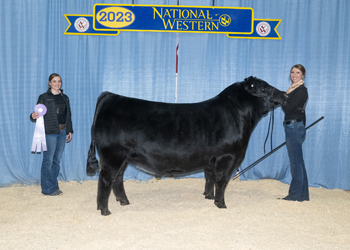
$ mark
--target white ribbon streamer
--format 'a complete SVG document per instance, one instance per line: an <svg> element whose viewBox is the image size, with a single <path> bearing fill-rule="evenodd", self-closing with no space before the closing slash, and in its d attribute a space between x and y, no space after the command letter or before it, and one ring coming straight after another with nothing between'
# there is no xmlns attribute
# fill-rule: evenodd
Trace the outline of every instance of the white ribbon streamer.
<svg viewBox="0 0 350 250"><path fill-rule="evenodd" d="M43 150L43 151L47 151L46 140L45 132L44 121L43 116L41 116L36 120L36 124L33 139L31 151L35 153L37 151L39 154L41 151L41 145Z"/></svg>

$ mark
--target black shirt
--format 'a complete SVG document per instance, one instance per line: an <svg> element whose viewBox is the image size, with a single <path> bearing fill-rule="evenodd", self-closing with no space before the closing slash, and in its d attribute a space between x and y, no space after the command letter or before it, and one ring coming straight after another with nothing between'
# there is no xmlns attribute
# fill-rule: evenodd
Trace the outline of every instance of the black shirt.
<svg viewBox="0 0 350 250"><path fill-rule="evenodd" d="M58 95L54 95L54 99L56 104L57 110L57 115L59 122L59 124L65 124L66 122L66 107L65 102L61 94L56 94Z"/></svg>
<svg viewBox="0 0 350 250"><path fill-rule="evenodd" d="M285 121L291 120L295 120L299 119L303 121L303 122L305 126L306 121L305 110L306 103L308 98L308 94L307 89L303 84L288 94L287 104L283 105L282 104L282 108L285 113Z"/></svg>

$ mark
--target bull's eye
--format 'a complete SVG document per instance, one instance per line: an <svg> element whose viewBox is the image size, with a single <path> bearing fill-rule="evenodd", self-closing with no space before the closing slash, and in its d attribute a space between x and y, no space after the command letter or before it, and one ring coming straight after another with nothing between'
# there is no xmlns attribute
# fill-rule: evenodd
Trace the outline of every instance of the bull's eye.
<svg viewBox="0 0 350 250"><path fill-rule="evenodd" d="M252 83L251 85L252 89L254 86Z"/></svg>
<svg viewBox="0 0 350 250"><path fill-rule="evenodd" d="M261 88L261 91L264 92L266 90L263 88Z"/></svg>

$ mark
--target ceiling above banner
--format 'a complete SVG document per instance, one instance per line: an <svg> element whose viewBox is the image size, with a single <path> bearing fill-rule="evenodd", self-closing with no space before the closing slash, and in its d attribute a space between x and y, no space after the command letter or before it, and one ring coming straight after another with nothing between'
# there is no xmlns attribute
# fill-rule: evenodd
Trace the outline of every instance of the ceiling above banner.
<svg viewBox="0 0 350 250"><path fill-rule="evenodd" d="M261 39L282 39L276 30L282 19L254 19L254 11L252 8L238 7L209 7L158 5L141 5L119 4L94 4L93 15L64 14L69 23L68 27L64 33L66 35L117 35L122 31L141 32L165 32L188 33L206 33L225 34L230 38Z"/></svg>

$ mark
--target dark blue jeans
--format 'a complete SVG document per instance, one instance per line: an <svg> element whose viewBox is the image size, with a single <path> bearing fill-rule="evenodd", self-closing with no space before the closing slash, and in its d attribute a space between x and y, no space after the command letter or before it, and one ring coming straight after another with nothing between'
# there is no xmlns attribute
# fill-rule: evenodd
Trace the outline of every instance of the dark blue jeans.
<svg viewBox="0 0 350 250"><path fill-rule="evenodd" d="M60 170L60 161L62 156L66 141L66 130L64 129L58 134L52 134L46 135L47 151L43 151L43 160L41 170L41 186L43 194L51 194L59 189L58 184L57 178Z"/></svg>
<svg viewBox="0 0 350 250"><path fill-rule="evenodd" d="M292 123L284 126L286 137L286 144L290 161L290 165L292 180L290 185L288 197L293 200L302 201L309 200L308 180L305 166L303 158L302 143L304 142L306 134L306 130L302 121L297 123Z"/></svg>

